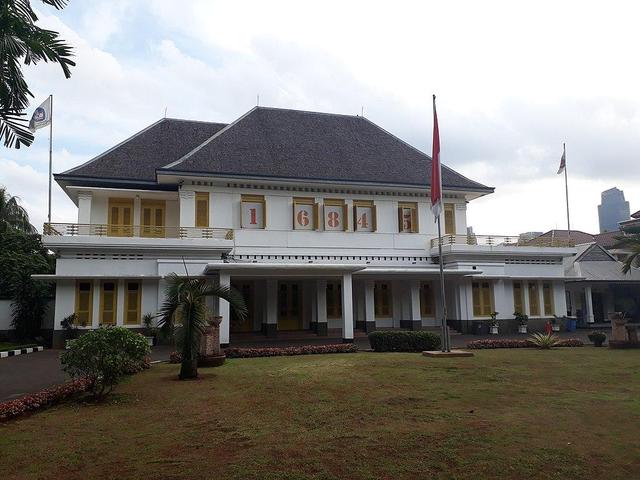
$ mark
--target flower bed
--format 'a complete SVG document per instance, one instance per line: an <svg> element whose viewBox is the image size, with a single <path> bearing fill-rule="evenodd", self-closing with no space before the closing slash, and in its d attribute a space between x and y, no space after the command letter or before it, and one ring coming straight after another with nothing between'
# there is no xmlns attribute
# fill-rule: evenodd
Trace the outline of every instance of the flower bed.
<svg viewBox="0 0 640 480"><path fill-rule="evenodd" d="M537 348L530 340L522 339L483 339L481 340L475 340L467 343L467 349L487 349L510 348ZM554 346L557 347L581 347L585 344L580 340L575 338L571 338L558 341Z"/></svg>
<svg viewBox="0 0 640 480"><path fill-rule="evenodd" d="M418 352L432 350L438 350L441 345L440 337L433 333L425 331L376 331L369 334L368 337L372 349L377 352Z"/></svg>
<svg viewBox="0 0 640 480"><path fill-rule="evenodd" d="M0 421L4 421L34 411L46 408L72 396L85 392L91 385L91 381L86 378L82 378L64 384L48 388L36 393L27 395L19 399L7 401L0 404Z"/></svg>
<svg viewBox="0 0 640 480"><path fill-rule="evenodd" d="M228 358L246 358L263 357L284 356L301 355L320 354L343 353L353 353L357 352L357 346L353 344L332 344L330 345L308 345L288 347L245 348L226 348L225 353Z"/></svg>

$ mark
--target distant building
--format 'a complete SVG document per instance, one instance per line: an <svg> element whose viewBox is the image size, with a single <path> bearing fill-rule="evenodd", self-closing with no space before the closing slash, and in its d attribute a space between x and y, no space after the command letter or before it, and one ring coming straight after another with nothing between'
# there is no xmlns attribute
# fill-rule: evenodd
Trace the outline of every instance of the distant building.
<svg viewBox="0 0 640 480"><path fill-rule="evenodd" d="M531 231L529 232L525 232L520 234L519 237L519 241L522 242L526 242L542 235L544 233L540 231Z"/></svg>
<svg viewBox="0 0 640 480"><path fill-rule="evenodd" d="M601 205L598 206L600 233L615 231L619 230L619 223L628 220L630 216L630 209L629 202L625 200L624 192L615 187L601 193Z"/></svg>
<svg viewBox="0 0 640 480"><path fill-rule="evenodd" d="M624 231L625 230L627 230L631 228L636 228L640 227L640 210L632 214L631 213L631 218L624 221L620 222L620 229Z"/></svg>

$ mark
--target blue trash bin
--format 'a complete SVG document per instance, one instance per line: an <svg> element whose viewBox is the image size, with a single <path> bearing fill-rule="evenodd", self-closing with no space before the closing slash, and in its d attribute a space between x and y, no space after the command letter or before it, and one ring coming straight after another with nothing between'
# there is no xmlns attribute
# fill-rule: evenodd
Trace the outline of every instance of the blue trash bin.
<svg viewBox="0 0 640 480"><path fill-rule="evenodd" d="M574 317L567 317L566 320L566 330L569 332L575 332L577 328L577 319Z"/></svg>

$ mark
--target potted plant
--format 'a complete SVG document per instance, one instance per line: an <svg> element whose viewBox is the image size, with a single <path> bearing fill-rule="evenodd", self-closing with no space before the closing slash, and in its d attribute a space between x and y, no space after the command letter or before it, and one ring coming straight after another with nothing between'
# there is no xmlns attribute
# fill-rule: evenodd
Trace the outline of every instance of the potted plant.
<svg viewBox="0 0 640 480"><path fill-rule="evenodd" d="M559 320L562 318L555 315L551 321L552 329L553 332L559 332L560 330L560 325Z"/></svg>
<svg viewBox="0 0 640 480"><path fill-rule="evenodd" d="M518 332L522 334L527 334L528 315L520 313L521 312L514 312L515 319L518 321Z"/></svg>
<svg viewBox="0 0 640 480"><path fill-rule="evenodd" d="M77 318L75 313L73 313L64 318L61 322L61 325L64 331L65 343L65 349L69 349L73 343L79 336L79 332L78 328L75 324Z"/></svg>
<svg viewBox="0 0 640 480"><path fill-rule="evenodd" d="M603 344L606 339L607 338L605 333L601 331L595 331L588 334L588 336L589 340L592 341L595 347L602 347Z"/></svg>
<svg viewBox="0 0 640 480"><path fill-rule="evenodd" d="M499 324L497 318L497 314L498 316L499 312L494 312L490 314L491 319L490 322L490 334L495 335L499 334L498 333Z"/></svg>
<svg viewBox="0 0 640 480"><path fill-rule="evenodd" d="M144 326L144 334L150 347L156 345L156 328L154 324L155 317L156 316L150 313L146 313L142 318L142 322Z"/></svg>

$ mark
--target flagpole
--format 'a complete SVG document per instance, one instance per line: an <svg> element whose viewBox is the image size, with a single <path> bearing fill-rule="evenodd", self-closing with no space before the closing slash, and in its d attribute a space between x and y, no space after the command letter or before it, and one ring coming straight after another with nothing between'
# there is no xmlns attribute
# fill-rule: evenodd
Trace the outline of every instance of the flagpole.
<svg viewBox="0 0 640 480"><path fill-rule="evenodd" d="M51 93L50 98L50 120L49 124L50 128L49 137L49 166L48 189L48 222L50 226L52 220L51 216L52 204L52 134L53 112L53 96Z"/></svg>
<svg viewBox="0 0 640 480"><path fill-rule="evenodd" d="M450 341L446 318L447 318L446 306L445 289L443 266L442 249L442 242L441 227L440 214L437 218L438 241L439 263L441 309L442 314L441 321L441 339L442 337L441 348L442 352L450 352Z"/></svg>
<svg viewBox="0 0 640 480"><path fill-rule="evenodd" d="M564 169L565 183L566 203L567 219L567 223L568 237L570 237L571 230L570 227L569 203L568 184L568 178L566 162L566 145L567 144L563 143L563 155L565 159L565 165Z"/></svg>

